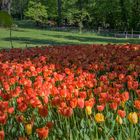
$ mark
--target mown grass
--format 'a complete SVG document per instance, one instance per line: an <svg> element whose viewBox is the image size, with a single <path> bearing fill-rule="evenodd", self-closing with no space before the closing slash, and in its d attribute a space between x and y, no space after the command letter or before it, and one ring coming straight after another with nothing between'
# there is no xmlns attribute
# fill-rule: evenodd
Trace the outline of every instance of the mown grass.
<svg viewBox="0 0 140 140"><path fill-rule="evenodd" d="M78 44L101 44L116 43L120 44L129 43L136 44L140 44L140 39L133 39L117 38L106 36L102 36L95 33L91 33L87 32L81 33L69 31L66 32L62 31L54 31L46 29L42 29L32 28L32 26L28 27L24 26L24 24L21 25L23 26L19 25L17 28L13 29L12 34L13 45L17 48L22 47L22 48L26 46L30 47L42 45L49 45L47 44L55 45L59 45ZM9 48L10 46L9 31L8 29L0 28L0 48Z"/></svg>

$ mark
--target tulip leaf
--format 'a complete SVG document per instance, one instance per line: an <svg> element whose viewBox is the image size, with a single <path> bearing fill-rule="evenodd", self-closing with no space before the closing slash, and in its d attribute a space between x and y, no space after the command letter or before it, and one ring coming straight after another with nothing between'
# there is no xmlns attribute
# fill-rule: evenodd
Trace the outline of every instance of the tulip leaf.
<svg viewBox="0 0 140 140"><path fill-rule="evenodd" d="M84 124L84 119L82 119L80 124L83 129L85 125Z"/></svg>

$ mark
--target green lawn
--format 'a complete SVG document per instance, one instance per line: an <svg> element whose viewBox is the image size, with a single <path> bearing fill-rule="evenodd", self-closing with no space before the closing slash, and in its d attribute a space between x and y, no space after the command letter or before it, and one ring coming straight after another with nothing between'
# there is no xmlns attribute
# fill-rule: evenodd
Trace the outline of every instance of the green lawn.
<svg viewBox="0 0 140 140"><path fill-rule="evenodd" d="M19 27L15 29L14 29L12 33L13 44L15 48L20 47L25 47L26 45L30 47L34 46L52 44L58 45L71 44L101 44L114 43L118 43L122 44L123 43L127 43L140 44L140 39L118 39L111 37L101 36L94 33L84 33L80 34L77 32L68 32L56 31L52 31L45 29L44 30L31 28L23 28ZM9 30L7 29L0 28L0 48L6 48L10 47L9 36Z"/></svg>

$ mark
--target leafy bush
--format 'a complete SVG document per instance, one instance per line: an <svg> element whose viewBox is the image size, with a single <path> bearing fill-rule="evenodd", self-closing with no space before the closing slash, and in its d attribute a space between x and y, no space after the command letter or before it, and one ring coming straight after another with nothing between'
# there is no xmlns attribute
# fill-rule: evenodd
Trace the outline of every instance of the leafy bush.
<svg viewBox="0 0 140 140"><path fill-rule="evenodd" d="M38 25L42 25L47 23L47 19L48 15L47 12L46 7L39 2L30 1L28 7L27 11L25 12L25 16L29 18L30 19L34 20L37 24Z"/></svg>
<svg viewBox="0 0 140 140"><path fill-rule="evenodd" d="M0 11L0 26L11 29L9 30L10 32L10 40L11 46L13 49L12 36L12 29L13 21L12 17L7 13L9 12L4 11Z"/></svg>
<svg viewBox="0 0 140 140"><path fill-rule="evenodd" d="M0 26L7 27L11 27L12 25L12 18L8 13L4 11L0 11Z"/></svg>

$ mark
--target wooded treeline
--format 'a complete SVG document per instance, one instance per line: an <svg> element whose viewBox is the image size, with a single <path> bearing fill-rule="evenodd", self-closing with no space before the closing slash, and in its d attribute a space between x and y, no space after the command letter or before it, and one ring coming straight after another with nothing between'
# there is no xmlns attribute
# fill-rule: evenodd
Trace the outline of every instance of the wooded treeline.
<svg viewBox="0 0 140 140"><path fill-rule="evenodd" d="M77 26L81 28L82 29L83 27L88 28L96 28L101 27L110 29L127 30L140 30L140 0L0 0L0 9L3 10L7 10L14 18L22 20L23 19L30 19L34 20L37 24L38 25L42 24L46 24L62 26Z"/></svg>

